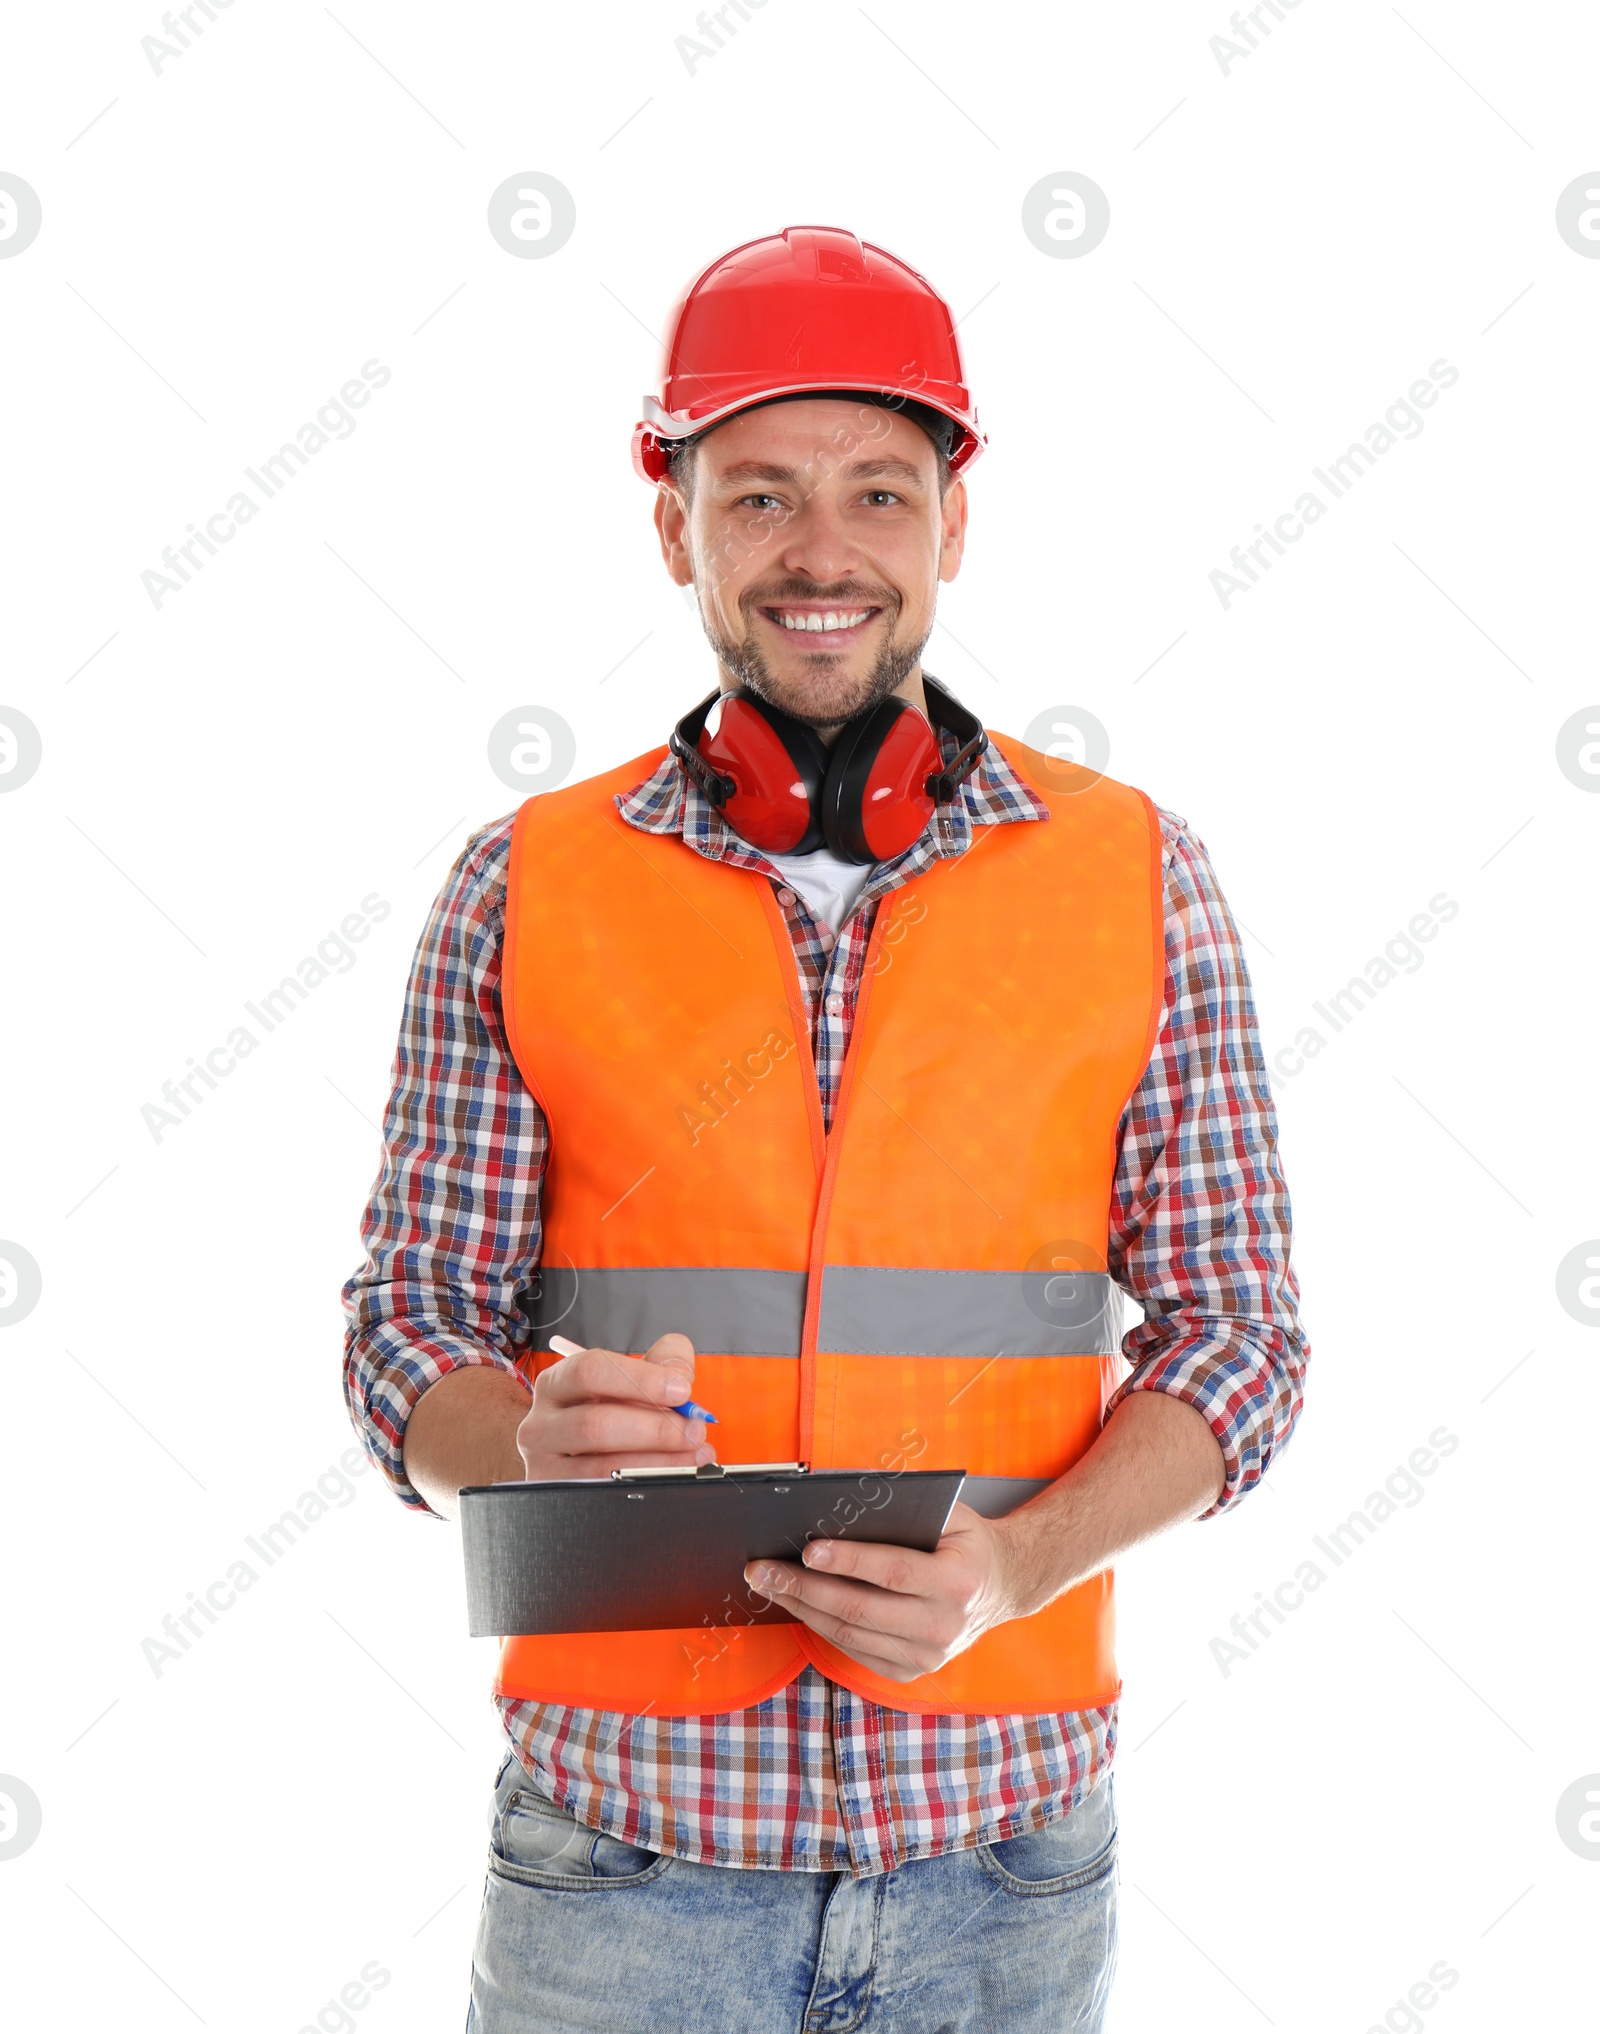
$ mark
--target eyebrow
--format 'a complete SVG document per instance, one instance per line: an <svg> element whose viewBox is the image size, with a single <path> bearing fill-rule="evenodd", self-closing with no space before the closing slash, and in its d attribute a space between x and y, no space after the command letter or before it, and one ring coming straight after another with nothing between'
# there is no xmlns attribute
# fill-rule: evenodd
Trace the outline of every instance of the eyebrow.
<svg viewBox="0 0 1600 2034"><path fill-rule="evenodd" d="M903 459L889 457L855 462L840 468L841 476L850 481L874 479L893 479L919 487L925 486L923 475L915 465ZM716 478L719 485L752 480L786 483L798 481L801 477L799 470L774 463L747 460L739 462L723 470Z"/></svg>

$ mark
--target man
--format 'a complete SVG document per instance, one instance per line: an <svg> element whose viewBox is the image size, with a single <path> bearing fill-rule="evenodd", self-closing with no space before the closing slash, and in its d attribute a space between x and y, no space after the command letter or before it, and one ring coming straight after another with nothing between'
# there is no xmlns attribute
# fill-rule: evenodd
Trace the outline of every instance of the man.
<svg viewBox="0 0 1600 2034"><path fill-rule="evenodd" d="M1112 1561L1172 1523L1219 1513L1255 1486L1297 1421L1305 1360L1272 1108L1239 940L1198 839L1136 791L984 729L921 668L939 584L959 571L969 513L963 472L983 446L947 307L920 275L844 231L794 227L712 263L680 302L634 448L671 578L696 590L718 692L683 718L671 747L539 798L472 838L441 894L415 957L363 1269L348 1284L347 1396L366 1443L407 1504L450 1518L464 1485L724 1460L971 1472L936 1553L820 1537L798 1561L753 1564L746 1599L792 1618L693 1630L507 1639L495 1689L511 1745L497 1778L470 2029L1099 2029L1116 1951ZM1121 1339L1116 1281L1145 1317Z"/></svg>

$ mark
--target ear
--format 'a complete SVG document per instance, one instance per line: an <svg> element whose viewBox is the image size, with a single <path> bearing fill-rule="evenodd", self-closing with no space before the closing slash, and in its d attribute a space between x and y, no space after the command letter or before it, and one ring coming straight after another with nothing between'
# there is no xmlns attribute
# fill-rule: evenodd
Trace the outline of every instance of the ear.
<svg viewBox="0 0 1600 2034"><path fill-rule="evenodd" d="M687 586L694 582L688 543L688 510L682 496L669 482L660 481L653 514L663 558L674 585Z"/></svg>
<svg viewBox="0 0 1600 2034"><path fill-rule="evenodd" d="M959 572L964 552L968 510L967 496L964 481L958 476L951 479L941 509L941 540L939 577L942 582L953 581Z"/></svg>

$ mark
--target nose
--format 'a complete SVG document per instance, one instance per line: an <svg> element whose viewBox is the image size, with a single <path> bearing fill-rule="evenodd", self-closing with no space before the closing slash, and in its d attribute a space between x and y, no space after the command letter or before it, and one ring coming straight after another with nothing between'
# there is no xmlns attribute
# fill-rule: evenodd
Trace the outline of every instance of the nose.
<svg viewBox="0 0 1600 2034"><path fill-rule="evenodd" d="M820 490L805 500L783 528L779 555L784 571L825 585L847 578L861 571L861 556L839 513L823 498Z"/></svg>

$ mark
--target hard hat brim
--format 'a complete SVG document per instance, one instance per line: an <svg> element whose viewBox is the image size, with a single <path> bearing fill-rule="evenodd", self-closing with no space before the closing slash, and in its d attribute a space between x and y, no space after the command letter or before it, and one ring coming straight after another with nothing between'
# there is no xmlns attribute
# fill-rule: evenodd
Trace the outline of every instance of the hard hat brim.
<svg viewBox="0 0 1600 2034"><path fill-rule="evenodd" d="M776 386L702 411L667 412L649 393L642 400L643 417L634 427L631 450L633 466L641 478L653 485L666 477L673 447L713 428L739 414L785 398L810 394L839 396L841 387L837 380L805 380ZM894 398L938 412L956 427L956 438L949 455L950 472L963 472L981 455L987 441L977 427L976 414L930 395L926 388L906 389L863 386L858 392L878 407L890 407Z"/></svg>

